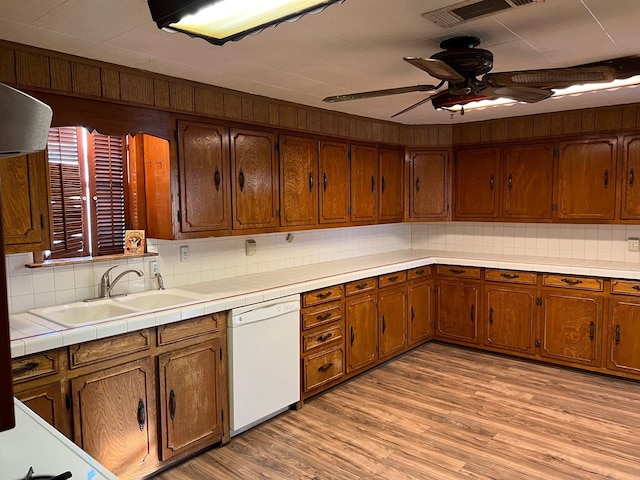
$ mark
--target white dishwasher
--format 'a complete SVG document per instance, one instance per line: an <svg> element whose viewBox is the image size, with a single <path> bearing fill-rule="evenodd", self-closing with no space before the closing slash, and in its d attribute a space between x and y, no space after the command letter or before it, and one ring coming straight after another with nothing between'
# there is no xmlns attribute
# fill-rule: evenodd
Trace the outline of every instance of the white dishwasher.
<svg viewBox="0 0 640 480"><path fill-rule="evenodd" d="M300 295L295 295L231 310L228 319L230 421L231 436L236 435L284 411L300 400Z"/></svg>

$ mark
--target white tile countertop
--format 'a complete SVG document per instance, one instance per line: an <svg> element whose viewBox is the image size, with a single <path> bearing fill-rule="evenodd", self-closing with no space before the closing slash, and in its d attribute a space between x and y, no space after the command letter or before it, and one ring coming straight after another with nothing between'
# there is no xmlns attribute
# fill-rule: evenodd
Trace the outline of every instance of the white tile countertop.
<svg viewBox="0 0 640 480"><path fill-rule="evenodd" d="M163 310L83 327L67 328L28 313L10 315L11 352L14 358L47 350L183 320L294 294L301 293L337 284L432 264L443 264L494 268L626 279L640 279L640 264L634 263L518 256L446 252L413 249L321 263L182 286L177 289L202 295L203 301L185 307Z"/></svg>

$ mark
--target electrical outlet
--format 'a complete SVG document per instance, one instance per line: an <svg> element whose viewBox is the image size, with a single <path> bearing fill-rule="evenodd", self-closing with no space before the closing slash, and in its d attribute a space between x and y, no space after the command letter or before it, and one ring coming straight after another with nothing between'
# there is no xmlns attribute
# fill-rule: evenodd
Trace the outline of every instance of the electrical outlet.
<svg viewBox="0 0 640 480"><path fill-rule="evenodd" d="M151 261L149 264L149 268L150 276L153 277L158 273L158 262L156 261Z"/></svg>
<svg viewBox="0 0 640 480"><path fill-rule="evenodd" d="M246 256L252 256L256 254L257 245L256 244L255 240L251 239L249 239L245 241L245 250Z"/></svg>
<svg viewBox="0 0 640 480"><path fill-rule="evenodd" d="M627 247L628 252L640 252L640 239L636 238L628 238L628 242Z"/></svg>
<svg viewBox="0 0 640 480"><path fill-rule="evenodd" d="M187 246L181 246L180 249L180 262L187 262L189 258L189 247Z"/></svg>

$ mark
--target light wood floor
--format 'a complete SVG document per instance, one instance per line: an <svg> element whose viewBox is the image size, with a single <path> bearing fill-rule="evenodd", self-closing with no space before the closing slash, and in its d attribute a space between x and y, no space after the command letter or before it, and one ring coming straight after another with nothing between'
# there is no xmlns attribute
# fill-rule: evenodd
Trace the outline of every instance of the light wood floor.
<svg viewBox="0 0 640 480"><path fill-rule="evenodd" d="M306 403L301 410L287 412L235 438L225 447L211 450L156 477L161 480L214 479L218 480L283 479L349 480L354 479L509 479L640 479L640 383L521 361L501 356L431 343Z"/></svg>

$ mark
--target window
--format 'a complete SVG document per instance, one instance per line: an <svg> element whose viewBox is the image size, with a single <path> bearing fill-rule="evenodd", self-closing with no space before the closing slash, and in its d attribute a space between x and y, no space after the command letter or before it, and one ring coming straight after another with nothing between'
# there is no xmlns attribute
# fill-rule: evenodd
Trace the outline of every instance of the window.
<svg viewBox="0 0 640 480"><path fill-rule="evenodd" d="M62 258L105 255L124 252L125 216L125 200L124 163L127 159L127 137L102 135L96 132L90 133L82 127L60 127L50 129L48 140L48 158L49 162L52 212L53 246L46 258Z"/></svg>

